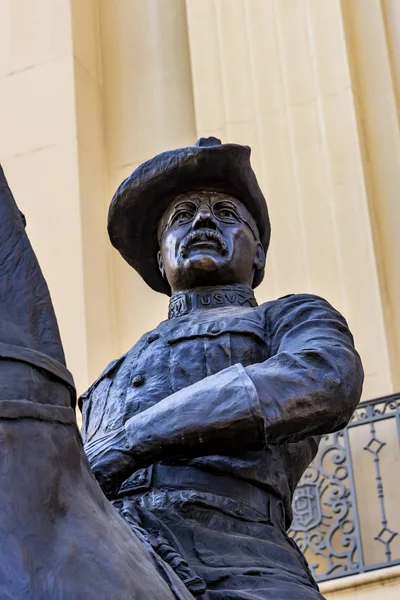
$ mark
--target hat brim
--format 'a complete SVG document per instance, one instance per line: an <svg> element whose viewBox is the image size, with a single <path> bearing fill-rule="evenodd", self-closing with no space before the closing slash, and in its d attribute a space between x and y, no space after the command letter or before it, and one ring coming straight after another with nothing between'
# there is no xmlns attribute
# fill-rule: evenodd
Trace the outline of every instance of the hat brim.
<svg viewBox="0 0 400 600"><path fill-rule="evenodd" d="M270 236L270 225L266 202L250 164L250 147L233 144L222 144L217 146L207 147L188 147L162 153L138 167L118 188L111 202L108 217L108 230L111 242L124 258L141 276L150 287L156 291L171 295L171 289L166 279L162 277L158 267L157 254L159 247L157 236L158 223L172 199L182 192L204 190L230 194L242 202L252 215L259 229L260 240L266 252L268 248ZM264 269L255 273L253 288L263 280Z"/></svg>

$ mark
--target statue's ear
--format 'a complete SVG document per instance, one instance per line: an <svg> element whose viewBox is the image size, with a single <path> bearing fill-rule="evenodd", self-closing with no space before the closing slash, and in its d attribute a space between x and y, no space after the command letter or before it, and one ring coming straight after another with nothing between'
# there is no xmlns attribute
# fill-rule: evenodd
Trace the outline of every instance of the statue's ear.
<svg viewBox="0 0 400 600"><path fill-rule="evenodd" d="M265 252L261 242L257 241L256 243L256 247L253 266L254 265L255 270L263 270L265 266L266 258Z"/></svg>
<svg viewBox="0 0 400 600"><path fill-rule="evenodd" d="M159 250L157 254L157 260L159 269L161 274L164 279L165 277L165 270L162 257L161 251Z"/></svg>

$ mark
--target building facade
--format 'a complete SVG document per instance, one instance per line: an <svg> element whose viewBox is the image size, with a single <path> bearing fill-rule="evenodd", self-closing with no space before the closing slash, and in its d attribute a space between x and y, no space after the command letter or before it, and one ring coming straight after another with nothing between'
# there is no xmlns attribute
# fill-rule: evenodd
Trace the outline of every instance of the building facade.
<svg viewBox="0 0 400 600"><path fill-rule="evenodd" d="M309 292L324 296L347 317L363 361L366 374L363 399L367 401L400 392L400 2L393 0L0 0L0 159L20 207L27 216L29 234L50 287L58 318L68 363L82 392L111 359L123 353L145 332L167 317L167 298L152 292L113 250L107 239L106 218L109 201L118 184L139 164L161 150L193 144L199 136L215 135L225 141L251 145L252 163L269 204L272 226L272 237L265 280L256 292L259 303L290 293ZM400 593L400 566L392 566L320 584L327 598L396 599ZM385 472L399 474L399 451L395 428L385 433L390 459ZM385 507L388 524L397 518L400 486L389 485ZM365 476L357 492L368 496L376 487L376 477ZM353 464L364 475L362 434L355 438L361 450L353 458ZM362 518L368 524L379 518L379 504ZM400 540L394 550L400 558Z"/></svg>

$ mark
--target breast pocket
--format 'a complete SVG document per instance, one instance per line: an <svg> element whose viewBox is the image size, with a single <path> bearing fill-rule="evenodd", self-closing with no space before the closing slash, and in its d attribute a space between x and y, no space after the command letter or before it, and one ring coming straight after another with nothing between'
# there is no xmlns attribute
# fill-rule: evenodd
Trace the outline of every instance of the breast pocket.
<svg viewBox="0 0 400 600"><path fill-rule="evenodd" d="M85 443L90 441L100 429L103 429L102 425L107 402L107 398L109 393L112 382L111 378L104 378L94 387L88 399L83 399L82 406L82 432Z"/></svg>
<svg viewBox="0 0 400 600"><path fill-rule="evenodd" d="M238 363L245 366L266 360L268 351L263 328L260 323L247 319L238 319L234 320L223 320L191 324L184 329L176 330L169 338L168 342L170 349L170 372L172 389L176 391Z"/></svg>
<svg viewBox="0 0 400 600"><path fill-rule="evenodd" d="M98 378L79 399L79 403L82 413L82 436L84 443L89 442L97 433L105 428L106 424L104 417L106 412L109 396L110 389L113 382L113 378L115 371L126 356L124 356L119 359L112 361Z"/></svg>

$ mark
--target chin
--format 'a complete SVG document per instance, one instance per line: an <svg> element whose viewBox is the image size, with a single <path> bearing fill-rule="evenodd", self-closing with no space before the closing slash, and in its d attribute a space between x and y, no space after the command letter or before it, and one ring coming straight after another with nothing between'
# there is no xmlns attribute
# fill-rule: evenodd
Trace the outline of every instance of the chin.
<svg viewBox="0 0 400 600"><path fill-rule="evenodd" d="M186 258L184 267L186 272L206 273L217 272L215 271L223 270L227 265L229 261L227 261L220 256L212 255L213 254L207 255L202 254L201 256L195 257L197 256L189 257L187 260Z"/></svg>
<svg viewBox="0 0 400 600"><path fill-rule="evenodd" d="M200 257L190 257L186 259L179 270L175 279L179 281L179 287L188 289L196 287L200 287L217 286L223 284L229 262L220 257L203 255Z"/></svg>

